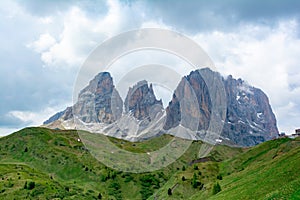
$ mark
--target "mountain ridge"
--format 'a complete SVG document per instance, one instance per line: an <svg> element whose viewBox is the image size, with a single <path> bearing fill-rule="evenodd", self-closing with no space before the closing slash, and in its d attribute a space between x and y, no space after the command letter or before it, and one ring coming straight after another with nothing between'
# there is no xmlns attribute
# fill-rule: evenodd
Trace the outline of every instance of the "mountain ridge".
<svg viewBox="0 0 300 200"><path fill-rule="evenodd" d="M188 75L184 76L173 93L173 97L166 109L163 111L162 101L156 99L151 82L149 86L147 81L140 81L129 89L124 102L113 84L113 80L108 72L99 73L78 95L78 102L64 111L57 113L44 123L45 127L56 128L76 128L72 121L74 112L83 123L94 123L95 129L101 129L101 133L105 132L108 135L134 141L142 140L153 137L158 134L174 132L173 129L180 125L189 129L189 122L197 120L199 121L194 123L192 130L197 134L193 137L182 135L176 136L201 140L205 135L200 135L208 129L212 115L212 103L211 94L216 92L213 87L209 88L206 82L213 84L216 80L223 84L226 95L225 99L217 94L213 97L220 101L226 101L227 106L226 113L226 117L223 122L223 129L219 139L224 140L230 140L234 143L241 146L252 146L267 140L277 137L278 133L275 116L269 103L268 98L260 89L250 86L240 79L235 79L230 75L225 79L217 72L206 68L193 71ZM186 99L193 99L198 103L193 103L181 104ZM158 127L151 134L151 127ZM123 130L118 127L126 125ZM198 123L197 128L195 128L195 123ZM186 116L192 120L185 119Z"/></svg>

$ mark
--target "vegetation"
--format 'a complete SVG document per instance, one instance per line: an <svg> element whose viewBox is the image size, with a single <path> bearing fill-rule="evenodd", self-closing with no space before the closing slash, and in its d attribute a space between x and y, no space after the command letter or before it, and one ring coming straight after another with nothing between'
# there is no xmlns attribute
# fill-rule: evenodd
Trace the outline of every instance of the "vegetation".
<svg viewBox="0 0 300 200"><path fill-rule="evenodd" d="M43 128L27 128L0 139L0 199L114 199L192 199L300 199L300 174L299 170L300 162L300 138L293 139L283 138L266 142L251 148L236 148L220 145L215 146L206 160L199 160L195 154L200 149L202 142L193 142L189 149L174 163L163 169L154 172L137 174L116 171L103 165L93 157L78 139L79 137L76 131L51 130ZM120 148L137 153L142 153L156 150L168 143L173 137L168 135L164 135L142 142L133 143L113 138L108 138Z"/></svg>
<svg viewBox="0 0 300 200"><path fill-rule="evenodd" d="M214 183L213 190L213 195L214 195L220 192L221 191L221 187L218 182L215 184Z"/></svg>

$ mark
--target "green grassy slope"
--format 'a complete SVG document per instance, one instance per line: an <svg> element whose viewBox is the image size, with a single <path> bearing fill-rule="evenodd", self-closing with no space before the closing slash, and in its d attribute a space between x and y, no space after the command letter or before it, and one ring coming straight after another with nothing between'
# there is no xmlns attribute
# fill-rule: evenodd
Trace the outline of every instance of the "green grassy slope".
<svg viewBox="0 0 300 200"><path fill-rule="evenodd" d="M210 199L293 199L300 199L300 139L294 140L285 138L280 140L269 141L250 149L237 157L222 163L221 166L221 173L224 174L224 180L220 181L223 191ZM227 177L226 174L232 174Z"/></svg>
<svg viewBox="0 0 300 200"><path fill-rule="evenodd" d="M52 130L44 128L27 128L0 139L0 163L3 165L20 164L28 166L35 171L44 175L43 177L48 177L43 181L50 184L52 180L60 184L63 188L67 188L71 191L77 191L78 199L86 199L87 197L98 198L99 192L104 199L146 199L150 196L168 180L175 172L188 163L189 159L188 154L183 156L178 161L163 169L150 173L136 174L120 172L114 170L106 167L94 158L90 154L81 142L77 142L79 137L77 131L66 131ZM141 152L155 150L167 143L171 140L172 136L161 136L148 141L133 143L112 138L109 139L124 149L134 152ZM8 193L4 185L0 189L4 191L0 195L0 199L4 197L13 199L18 193L12 192ZM194 151L197 152L198 145L192 145L189 150L189 154ZM18 192L23 192L27 194L28 190L22 189ZM15 191L16 184L14 184L11 191ZM22 181L32 181L26 178ZM73 196L66 194L62 193L65 196ZM81 198L83 194L86 198ZM16 176L13 180L17 180Z"/></svg>
<svg viewBox="0 0 300 200"><path fill-rule="evenodd" d="M162 199L189 199L193 200L204 199L242 199L300 199L300 138L293 140L286 138L270 141L248 149L240 149L240 153L236 151L230 151L223 155L227 151L232 148L228 147L218 146L210 153L214 160L220 160L230 158L221 162L211 161L202 163L198 163L192 167L187 168L186 171L178 172L161 188L150 198L153 199L157 198ZM195 173L198 181L205 185L202 187L198 186L196 191L191 189L190 184L193 179ZM213 186L218 182L221 187L221 191L213 196ZM172 195L168 195L168 189L177 186L172 191ZM188 180L182 181L183 175Z"/></svg>
<svg viewBox="0 0 300 200"><path fill-rule="evenodd" d="M62 131L43 128L27 128L0 139L0 199L62 199L100 199L127 199L240 199L299 199L300 140L281 139L267 142L249 149L234 148L221 145L215 146L206 160L200 160L194 162L203 142L193 142L189 149L174 163L163 169L149 173L136 174L116 171L105 166L95 159L78 140L79 136L76 131ZM147 141L133 143L113 138L109 138L114 144L120 148L137 153L142 153L156 150L168 143L173 138L167 134ZM215 195L212 195L213 186L216 182L220 183L222 191ZM23 187L30 182L34 182L34 188ZM168 190L171 190L172 195L168 194Z"/></svg>

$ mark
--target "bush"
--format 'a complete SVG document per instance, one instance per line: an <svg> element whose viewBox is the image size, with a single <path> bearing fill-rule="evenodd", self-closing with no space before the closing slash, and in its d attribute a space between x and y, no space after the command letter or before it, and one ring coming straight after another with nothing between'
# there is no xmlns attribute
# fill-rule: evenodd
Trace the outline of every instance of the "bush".
<svg viewBox="0 0 300 200"><path fill-rule="evenodd" d="M186 180L185 176L182 176L182 181L185 181Z"/></svg>
<svg viewBox="0 0 300 200"><path fill-rule="evenodd" d="M213 195L214 195L220 192L221 191L221 187L218 182L213 186Z"/></svg>
<svg viewBox="0 0 300 200"><path fill-rule="evenodd" d="M217 177L218 180L222 180L222 175L219 174Z"/></svg>
<svg viewBox="0 0 300 200"><path fill-rule="evenodd" d="M31 182L27 183L27 180L24 185L24 189L26 189L30 190L34 189L35 185L35 182Z"/></svg>
<svg viewBox="0 0 300 200"><path fill-rule="evenodd" d="M168 190L168 195L171 196L172 194L172 189L170 187Z"/></svg>
<svg viewBox="0 0 300 200"><path fill-rule="evenodd" d="M122 199L121 188L120 184L117 182L112 182L109 186L108 190L108 194L114 196L117 200Z"/></svg>
<svg viewBox="0 0 300 200"><path fill-rule="evenodd" d="M142 200L147 199L154 193L154 189L158 189L159 187L159 181L155 176L151 174L148 174L141 177L140 176L141 187L142 185L140 192L142 196Z"/></svg>
<svg viewBox="0 0 300 200"><path fill-rule="evenodd" d="M30 190L34 189L35 186L35 182L29 182L28 187L29 191Z"/></svg>
<svg viewBox="0 0 300 200"><path fill-rule="evenodd" d="M197 177L196 173L194 173L193 178L191 183L193 187L193 188L197 188L198 184Z"/></svg>
<svg viewBox="0 0 300 200"><path fill-rule="evenodd" d="M129 182L133 180L134 179L131 175L127 175L129 176L126 176L124 182Z"/></svg>

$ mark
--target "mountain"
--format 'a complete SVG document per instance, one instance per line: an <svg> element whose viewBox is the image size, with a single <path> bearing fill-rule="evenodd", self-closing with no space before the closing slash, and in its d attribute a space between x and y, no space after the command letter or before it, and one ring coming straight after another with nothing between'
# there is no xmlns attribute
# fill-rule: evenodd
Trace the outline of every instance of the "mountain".
<svg viewBox="0 0 300 200"><path fill-rule="evenodd" d="M210 90L205 82L216 80L220 80L224 86L226 94L224 101L226 101L227 107L226 116L223 129L221 136L224 139L230 140L236 144L242 146L252 146L257 144L277 137L278 133L275 116L272 111L268 98L261 90L250 86L241 79L236 80L229 76L225 79L218 73L206 68L199 70L193 71L187 76L183 77L175 91L172 99L167 108L167 119L164 128L167 129L178 126L181 119L181 112L184 112L191 116L195 115L195 108L191 110L192 105L185 106L185 108L180 108L180 103L181 99L185 98L189 99L193 98L191 90L195 93L195 98L197 98L199 112L198 121L198 130L207 130L211 118L212 102L210 98L211 94L215 92L215 90ZM222 101L217 94L216 97L215 95L216 101Z"/></svg>
<svg viewBox="0 0 300 200"><path fill-rule="evenodd" d="M240 146L251 146L277 137L278 133L275 116L272 111L268 98L260 89L250 86L241 79L236 80L229 75L226 79L218 73L206 68L193 71L188 75L183 77L174 92L173 97L166 109L163 109L162 101L156 99L151 83L149 86L147 81L140 81L129 89L124 104L114 85L111 75L107 72L100 73L79 93L77 102L71 107L62 112L57 113L48 120L44 122L44 126L51 128L68 129L77 128L101 133L115 137L132 141L137 141L147 139L165 133L171 134L188 139L203 140L211 131L212 127L216 126L222 135L211 138L214 141L226 140L230 143ZM220 94L220 85L223 85L224 95ZM210 124L217 119L221 123Z"/></svg>
<svg viewBox="0 0 300 200"><path fill-rule="evenodd" d="M125 101L125 112L131 112L135 118L139 120L143 120L147 119L149 121L161 110L163 110L162 100L158 100L156 99L151 83L148 87L148 82L144 80L139 82L135 85L134 86L129 88Z"/></svg>
<svg viewBox="0 0 300 200"><path fill-rule="evenodd" d="M151 200L174 199L188 199L192 200L211 199L299 199L300 195L299 187L300 183L299 169L300 161L300 137L294 139L284 138L268 141L253 147L241 148L219 145L215 146L206 158L198 158L197 154L204 143L200 141L194 141L184 154L172 164L156 171L144 173L128 173L108 168L92 156L80 140L76 130L57 130L33 127L24 129L7 136L0 138L0 199L118 199L147 199ZM164 135L140 142L131 142L97 134L98 139L107 138L120 149L136 153L142 153L153 152L163 147L175 138L170 135ZM220 186L221 192L214 194L214 187L217 182Z"/></svg>
<svg viewBox="0 0 300 200"><path fill-rule="evenodd" d="M82 90L80 92L78 96L78 100L74 106L72 107L74 115L84 122L89 123L93 122L96 123L108 123L108 124L112 123L121 117L122 112L123 104L122 100L118 93L115 89L112 78L108 72L99 73L94 79L90 81L89 85ZM71 118L72 116L68 117Z"/></svg>

